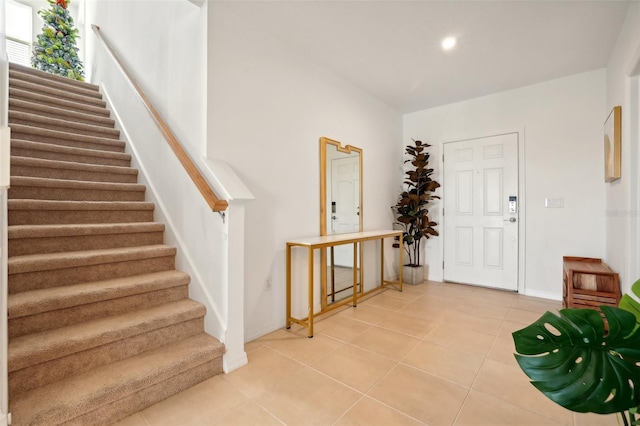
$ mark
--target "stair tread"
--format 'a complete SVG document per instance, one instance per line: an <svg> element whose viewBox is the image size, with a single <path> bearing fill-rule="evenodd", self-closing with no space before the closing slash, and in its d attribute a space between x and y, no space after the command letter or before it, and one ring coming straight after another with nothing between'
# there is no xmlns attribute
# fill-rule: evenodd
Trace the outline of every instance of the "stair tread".
<svg viewBox="0 0 640 426"><path fill-rule="evenodd" d="M50 144L45 142L38 142L11 138L11 146L18 148L29 149L66 154L81 155L127 160L131 160L131 155L126 153L120 152L97 150L84 148L72 147L61 145Z"/></svg>
<svg viewBox="0 0 640 426"><path fill-rule="evenodd" d="M75 93L59 86L43 85L26 80L22 80L11 75L9 77L9 87L30 91L30 92L40 94L71 100L77 103L103 108L106 107L106 102L102 100L102 96L96 97L82 93Z"/></svg>
<svg viewBox="0 0 640 426"><path fill-rule="evenodd" d="M175 247L162 244L154 245L108 249L104 249L69 252L36 254L17 256L13 256L8 259L8 271L9 275L38 271L61 269L126 261L146 259L168 256L174 256L176 252Z"/></svg>
<svg viewBox="0 0 640 426"><path fill-rule="evenodd" d="M13 71L17 71L22 73L34 75L47 80L51 80L60 82L68 85L80 87L88 90L99 91L99 86L88 82L84 81L73 80L66 77L44 72L31 67L26 66L10 62L9 67L10 73Z"/></svg>
<svg viewBox="0 0 640 426"><path fill-rule="evenodd" d="M34 210L154 210L155 206L153 202L135 201L72 201L50 200L11 199L8 199L8 210L25 210L29 209Z"/></svg>
<svg viewBox="0 0 640 426"><path fill-rule="evenodd" d="M35 123L34 127L41 125L64 127L68 129L82 130L109 135L117 139L120 135L120 131L111 127L98 126L89 124L60 119L53 118L31 113L18 111L12 111L10 108L8 116L10 125L15 120L21 120Z"/></svg>
<svg viewBox="0 0 640 426"><path fill-rule="evenodd" d="M176 374L176 370L180 371L191 367L192 363L200 363L221 356L224 351L223 345L213 337L203 333L114 363L97 368L89 372L29 391L17 396L10 401L10 408L15 420L20 418L20 423L29 424L37 422L43 424L60 423L73 418L73 413L87 407L95 407L105 405L158 383Z"/></svg>
<svg viewBox="0 0 640 426"><path fill-rule="evenodd" d="M25 109L29 111L36 111L40 113L47 112L54 114L59 117L65 117L69 120L72 120L78 122L88 122L99 123L93 125L113 128L115 124L115 120L107 116L104 116L92 114L86 114L81 112L69 110L65 108L61 108L54 106L28 100L9 98L9 111L15 111L19 108ZM29 113L34 114L34 112Z"/></svg>
<svg viewBox="0 0 640 426"><path fill-rule="evenodd" d="M46 238L70 236L85 235L98 235L128 233L153 232L163 232L165 228L164 224L157 222L138 222L134 223L115 223L93 224L69 224L17 225L8 226L8 236L9 240L24 238Z"/></svg>
<svg viewBox="0 0 640 426"><path fill-rule="evenodd" d="M102 99L101 93L93 87L88 87L81 85L77 85L69 84L65 81L50 79L46 76L41 76L37 74L21 71L23 70L10 70L9 75L10 79L31 83L41 87L45 87L53 89L62 90L66 92L97 99Z"/></svg>
<svg viewBox="0 0 640 426"><path fill-rule="evenodd" d="M29 166L36 167L56 169L62 169L93 172L98 173L124 174L129 175L136 175L139 173L137 169L130 167L114 166L84 163L79 163L67 161L51 160L31 157L11 156L11 165Z"/></svg>
<svg viewBox="0 0 640 426"><path fill-rule="evenodd" d="M142 201L147 186L136 182L137 169L130 167L132 156L124 152L125 146L97 86L13 64L9 64L9 123L11 128L12 172L8 204L9 218L8 237L14 244L7 265L12 291L7 300L10 331L7 361L12 392L9 402L15 424L56 424L89 421L109 421L117 410L145 407L170 394L157 390L167 387L167 383L191 385L200 377L220 374L225 345L203 331L206 306L187 297L190 275L175 269L176 248L162 243L165 224L153 222L154 203ZM84 201L77 198L87 198L105 201ZM106 201L111 198L131 201Z"/></svg>
<svg viewBox="0 0 640 426"><path fill-rule="evenodd" d="M64 179L45 178L22 176L14 176L9 179L11 187L23 186L36 187L62 188L75 189L113 191L133 191L144 192L146 188L145 184L131 183L101 182L72 180Z"/></svg>
<svg viewBox="0 0 640 426"><path fill-rule="evenodd" d="M185 299L148 308L122 314L97 319L65 327L22 336L11 339L8 346L8 367L10 372L85 350L144 333L173 324L204 316L206 309L203 305L190 299Z"/></svg>
<svg viewBox="0 0 640 426"><path fill-rule="evenodd" d="M11 124L12 134L28 134L59 139L82 142L93 143L98 147L101 145L122 148L123 150L126 145L126 142L116 139L84 135L75 133L70 133L33 126L13 123L15 124Z"/></svg>
<svg viewBox="0 0 640 426"><path fill-rule="evenodd" d="M96 281L67 286L35 290L9 295L8 300L8 310L10 319L86 304L154 291L180 285L188 284L190 280L189 275L179 270L171 270L100 281Z"/></svg>
<svg viewBox="0 0 640 426"><path fill-rule="evenodd" d="M110 116L110 111L103 107L95 106L81 103L68 99L63 99L53 96L49 96L45 94L32 92L30 91L15 87L9 87L9 92L10 98L26 99L30 99L38 103L45 105L57 105L72 109L81 111L85 114L89 113L107 117Z"/></svg>

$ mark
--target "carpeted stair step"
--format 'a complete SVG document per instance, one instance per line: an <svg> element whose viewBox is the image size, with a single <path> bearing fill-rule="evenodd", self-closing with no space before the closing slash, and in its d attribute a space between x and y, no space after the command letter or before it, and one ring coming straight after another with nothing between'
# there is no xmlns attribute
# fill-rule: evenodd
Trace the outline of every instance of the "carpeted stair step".
<svg viewBox="0 0 640 426"><path fill-rule="evenodd" d="M94 250L121 247L130 247L162 244L165 227L163 223L149 222L132 223L45 225L21 225L8 227L9 251L8 256L18 256L34 254L53 253L67 251Z"/></svg>
<svg viewBox="0 0 640 426"><path fill-rule="evenodd" d="M105 223L118 223L149 222L153 221L154 204L149 202L93 202L34 200L8 200L8 225L58 224Z"/></svg>
<svg viewBox="0 0 640 426"><path fill-rule="evenodd" d="M11 295L8 299L9 337L20 336L31 333L69 326L85 321L123 313L129 310L137 310L188 297L189 275L177 270L173 270L102 281L95 281L69 286L30 291Z"/></svg>
<svg viewBox="0 0 640 426"><path fill-rule="evenodd" d="M59 161L25 157L11 156L11 176L20 176L46 178L70 180L92 181L97 182L130 183L137 183L138 170L133 168L127 167L108 166L71 162Z"/></svg>
<svg viewBox="0 0 640 426"><path fill-rule="evenodd" d="M9 80L9 87L24 90L43 95L60 99L72 101L79 104L101 108L106 108L106 102L101 99L102 97L99 92L91 92L98 95L97 96L93 96L82 93L82 94L71 92L63 88L59 88L53 85L40 85L36 83L15 78L10 73Z"/></svg>
<svg viewBox="0 0 640 426"><path fill-rule="evenodd" d="M59 200L84 201L144 201L146 186L141 184L78 181L15 176L10 179L10 188L8 192L9 199Z"/></svg>
<svg viewBox="0 0 640 426"><path fill-rule="evenodd" d="M69 122L88 124L108 128L114 128L115 124L115 120L103 115L88 114L63 108L56 107L51 105L35 101L25 100L9 98L9 111L21 112L33 114L43 117L59 119Z"/></svg>
<svg viewBox="0 0 640 426"><path fill-rule="evenodd" d="M13 425L111 424L221 372L224 345L204 332L205 306L188 299L190 276L175 269L176 248L163 244L164 225L153 222L154 203L144 202L145 186L137 183L137 170L131 168L131 155L125 153L125 146L97 86L10 64L9 79L9 122L11 129L11 184L8 195L8 334L9 402Z"/></svg>
<svg viewBox="0 0 640 426"><path fill-rule="evenodd" d="M80 163L106 165L124 167L129 167L131 164L131 155L126 153L118 152L103 151L92 149L88 149L69 147L29 141L11 138L11 156L17 156L46 159L60 161L76 162Z"/></svg>
<svg viewBox="0 0 640 426"><path fill-rule="evenodd" d="M105 107L93 106L76 102L72 100L63 99L53 96L48 96L44 94L22 89L17 87L13 87L9 86L9 95L11 99L15 99L28 101L59 108L64 108L70 111L73 111L85 114L97 115L103 117L110 117L110 112Z"/></svg>
<svg viewBox="0 0 640 426"><path fill-rule="evenodd" d="M34 68L13 63L9 63L9 73L23 79L31 80L41 85L54 84L61 84L65 89L70 91L77 90L99 92L99 86L94 84L70 79L66 77L43 72Z"/></svg>
<svg viewBox="0 0 640 426"><path fill-rule="evenodd" d="M12 139L24 140L61 146L123 153L126 143L116 139L110 138L90 136L58 131L37 127L18 124L11 124L11 133Z"/></svg>
<svg viewBox="0 0 640 426"><path fill-rule="evenodd" d="M31 425L74 424L78 425L105 424L115 422L222 372L222 355L225 348L214 338L203 333L118 362L98 368L84 374L70 377L58 382L26 392L11 399L12 426Z"/></svg>
<svg viewBox="0 0 640 426"><path fill-rule="evenodd" d="M170 270L175 268L175 260L176 248L164 245L147 246L45 254L18 256L11 257L8 261L8 280L9 294L46 288L71 285L91 281L96 281Z"/></svg>
<svg viewBox="0 0 640 426"><path fill-rule="evenodd" d="M9 117L9 126L12 127L17 124L62 132L70 134L112 139L119 140L120 131L114 128L110 128L102 126L96 126L91 124L79 123L73 121L69 121L63 118L53 118L42 116L36 114L9 110L8 119Z"/></svg>
<svg viewBox="0 0 640 426"><path fill-rule="evenodd" d="M29 389L46 384L142 353L203 332L206 309L202 304L189 299L183 299L143 309L97 319L65 327L13 338L8 347L8 365L9 379L12 389Z"/></svg>

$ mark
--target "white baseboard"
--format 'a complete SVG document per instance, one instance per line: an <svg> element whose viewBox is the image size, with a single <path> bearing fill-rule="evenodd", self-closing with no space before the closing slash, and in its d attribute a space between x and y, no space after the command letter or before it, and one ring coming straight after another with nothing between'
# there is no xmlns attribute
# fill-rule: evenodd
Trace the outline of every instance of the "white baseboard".
<svg viewBox="0 0 640 426"><path fill-rule="evenodd" d="M225 373L229 373L243 366L248 364L248 358L246 352L243 351L241 354L237 354L231 359L228 355L223 355L223 369Z"/></svg>
<svg viewBox="0 0 640 426"><path fill-rule="evenodd" d="M525 294L523 295L534 297L547 299L557 301L561 301L562 299L562 295L561 293L553 292L549 292L534 290L525 289L524 293L521 294Z"/></svg>
<svg viewBox="0 0 640 426"><path fill-rule="evenodd" d="M252 330L245 330L245 342L249 342L284 327L285 323L284 319L281 321L277 321Z"/></svg>

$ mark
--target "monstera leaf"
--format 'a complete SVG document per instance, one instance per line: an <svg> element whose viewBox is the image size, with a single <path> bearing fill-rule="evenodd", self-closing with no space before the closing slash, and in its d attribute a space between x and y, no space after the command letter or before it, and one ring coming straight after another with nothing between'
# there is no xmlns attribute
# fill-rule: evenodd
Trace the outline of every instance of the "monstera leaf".
<svg viewBox="0 0 640 426"><path fill-rule="evenodd" d="M636 319L633 314L618 308L601 306L609 325L609 332L605 332L604 322L598 312L590 309L562 309L559 316L548 312L528 327L513 333L517 354L516 359L522 369L532 380L532 384L553 401L572 411L605 414L620 412L638 406L640 393L640 367L636 364L640 359L640 328L636 328Z"/></svg>
<svg viewBox="0 0 640 426"><path fill-rule="evenodd" d="M621 308L634 314L636 318L636 322L640 324L640 303L627 294L624 294L621 299L618 306ZM632 285L631 289L634 294L640 298L640 279Z"/></svg>

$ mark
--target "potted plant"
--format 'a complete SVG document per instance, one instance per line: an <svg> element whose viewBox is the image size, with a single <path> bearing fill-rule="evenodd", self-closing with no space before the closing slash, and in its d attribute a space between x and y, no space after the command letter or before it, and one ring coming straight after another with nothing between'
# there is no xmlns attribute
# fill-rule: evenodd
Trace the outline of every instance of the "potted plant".
<svg viewBox="0 0 640 426"><path fill-rule="evenodd" d="M396 214L396 222L402 226L403 232L402 244L408 255L408 263L403 266L403 282L410 284L418 284L423 282L425 278L424 268L421 264L421 246L424 239L439 235L435 228L438 224L429 218L428 206L432 200L440 198L432 193L441 185L431 178L435 170L428 167L430 154L425 150L432 145L413 139L414 145L406 145L405 152L408 157L403 163L411 165L406 171L404 184L406 189L400 195L396 205L392 207Z"/></svg>
<svg viewBox="0 0 640 426"><path fill-rule="evenodd" d="M572 308L559 310L559 315L548 312L528 327L513 333L517 362L536 388L556 403L572 411L605 414L619 413L624 425L640 425L638 410L640 403L640 304L628 295L624 295L618 307L603 306L599 307L607 320L608 331L601 316L596 310ZM631 287L634 293L640 297L640 279Z"/></svg>

